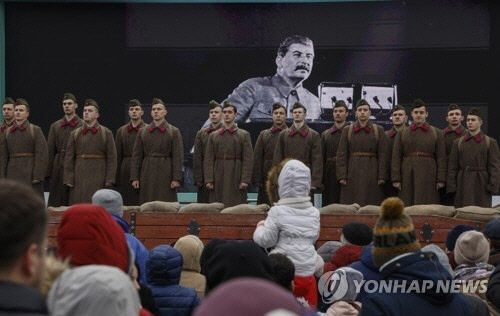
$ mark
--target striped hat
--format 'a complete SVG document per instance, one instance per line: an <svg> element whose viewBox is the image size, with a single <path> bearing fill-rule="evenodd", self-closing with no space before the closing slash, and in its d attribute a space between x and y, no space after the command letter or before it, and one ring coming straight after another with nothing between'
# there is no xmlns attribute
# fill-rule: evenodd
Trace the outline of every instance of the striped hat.
<svg viewBox="0 0 500 316"><path fill-rule="evenodd" d="M395 197L385 199L381 206L381 214L374 228L374 240L372 249L373 261L376 266L380 267L395 257L405 253L419 251L420 247L411 218L404 211L404 204L402 200Z"/></svg>

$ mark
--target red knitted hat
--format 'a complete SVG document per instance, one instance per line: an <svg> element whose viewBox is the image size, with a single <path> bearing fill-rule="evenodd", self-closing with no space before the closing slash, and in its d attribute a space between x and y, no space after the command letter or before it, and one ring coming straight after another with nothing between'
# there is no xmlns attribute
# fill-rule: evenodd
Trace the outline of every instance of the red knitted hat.
<svg viewBox="0 0 500 316"><path fill-rule="evenodd" d="M64 259L70 256L70 261L72 265L77 266L96 264L118 267L126 273L128 273L128 253L127 244L124 232L113 218L109 215L105 209L99 206L90 204L81 204L70 207L66 210L63 216L59 227L57 236L58 252L59 256Z"/></svg>

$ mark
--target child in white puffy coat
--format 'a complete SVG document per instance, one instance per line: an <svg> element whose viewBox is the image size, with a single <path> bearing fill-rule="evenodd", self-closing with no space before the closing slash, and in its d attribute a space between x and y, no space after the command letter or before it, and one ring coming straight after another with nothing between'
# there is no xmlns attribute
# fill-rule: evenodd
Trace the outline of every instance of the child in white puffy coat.
<svg viewBox="0 0 500 316"><path fill-rule="evenodd" d="M271 203L275 202L273 207L269 211L266 220L259 222L253 236L254 242L265 248L274 248L270 253L280 253L285 255L295 264L294 293L295 297L304 297L311 306L317 306L317 284L314 276L318 266L322 266L323 261L316 251L314 245L319 236L320 230L320 217L319 210L313 206L310 200L311 175L309 167L297 160L285 160L272 169L268 177L267 190Z"/></svg>

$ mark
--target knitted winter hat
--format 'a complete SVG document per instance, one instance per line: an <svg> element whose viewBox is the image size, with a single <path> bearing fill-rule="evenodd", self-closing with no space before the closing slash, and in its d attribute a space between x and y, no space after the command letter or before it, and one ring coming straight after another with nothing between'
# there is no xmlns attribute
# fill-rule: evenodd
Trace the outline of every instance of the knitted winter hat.
<svg viewBox="0 0 500 316"><path fill-rule="evenodd" d="M102 189L97 191L96 191L92 197L92 204L95 204L101 206L106 209L106 211L112 215L116 215L122 218L123 214L123 201L122 197L120 193L116 191L108 189Z"/></svg>
<svg viewBox="0 0 500 316"><path fill-rule="evenodd" d="M372 242L373 238L373 231L371 227L363 223L357 222L352 222L344 225L342 229L342 233L345 239L350 243L354 245L364 246L368 245Z"/></svg>
<svg viewBox="0 0 500 316"><path fill-rule="evenodd" d="M498 218L491 221L484 225L483 232L483 233L487 238L500 240L500 218Z"/></svg>
<svg viewBox="0 0 500 316"><path fill-rule="evenodd" d="M473 226L460 224L460 225L455 226L452 230L451 229L447 236L445 245L448 250L452 252L455 247L455 246L457 239L463 232L471 230L475 230Z"/></svg>
<svg viewBox="0 0 500 316"><path fill-rule="evenodd" d="M473 230L462 233L458 238L454 250L454 254L455 260L458 265L463 264L474 264L482 262L487 262L489 258L489 250L490 252L489 244L485 237L483 233Z"/></svg>
<svg viewBox="0 0 500 316"><path fill-rule="evenodd" d="M114 266L119 268L128 274L129 268L129 253L126 238L124 232L114 219L109 215L105 209L100 206L88 204L80 204L70 207L65 211L58 229L57 240L58 255L64 259L69 257L72 265L77 266L96 264Z"/></svg>
<svg viewBox="0 0 500 316"><path fill-rule="evenodd" d="M411 217L404 212L404 204L401 199L393 197L385 200L381 206L381 214L374 228L374 240L372 250L373 259L375 266L380 267L395 257L404 253L420 251L420 245L417 239Z"/></svg>

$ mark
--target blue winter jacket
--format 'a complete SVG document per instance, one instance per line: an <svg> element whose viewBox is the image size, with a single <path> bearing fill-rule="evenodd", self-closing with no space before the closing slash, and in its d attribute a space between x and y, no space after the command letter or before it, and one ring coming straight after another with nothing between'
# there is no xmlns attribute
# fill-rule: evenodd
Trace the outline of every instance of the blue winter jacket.
<svg viewBox="0 0 500 316"><path fill-rule="evenodd" d="M398 259L383 268L380 274L382 280L390 281L391 280L400 282L406 280L407 284L406 289L411 289L410 283L415 279L420 285L422 289L423 280L429 280L433 282L434 286L420 294L414 293L404 293L400 290L395 293L378 293L368 294L364 300L361 313L362 316L371 316L386 315L397 316L401 315L410 316L442 316L446 315L461 316L471 315L471 311L465 298L462 294L439 290L436 286L438 280L452 280L451 276L445 268L440 264L438 259L435 254L428 252L416 252Z"/></svg>
<svg viewBox="0 0 500 316"><path fill-rule="evenodd" d="M125 220L118 216L112 215L113 217L121 227L125 233L126 238L135 255L135 259L139 267L140 272L139 279L139 283L147 285L146 274L146 262L149 256L149 252L142 243L139 239L129 233L130 231L130 226Z"/></svg>
<svg viewBox="0 0 500 316"><path fill-rule="evenodd" d="M161 315L167 316L173 316L190 315L199 303L199 301L195 290L191 288L186 288L179 285L180 278L183 264L183 259L181 254L175 249L167 245L160 245L151 250L146 265L147 276L148 284L153 294L154 299Z"/></svg>
<svg viewBox="0 0 500 316"><path fill-rule="evenodd" d="M360 261L355 262L348 266L363 273L363 279L366 281L372 280L379 281L380 279L379 269L375 265L373 262L371 248L372 250L372 246L368 246L364 248L364 249L360 257ZM363 287L362 287L356 299L358 301L362 302L367 294Z"/></svg>

